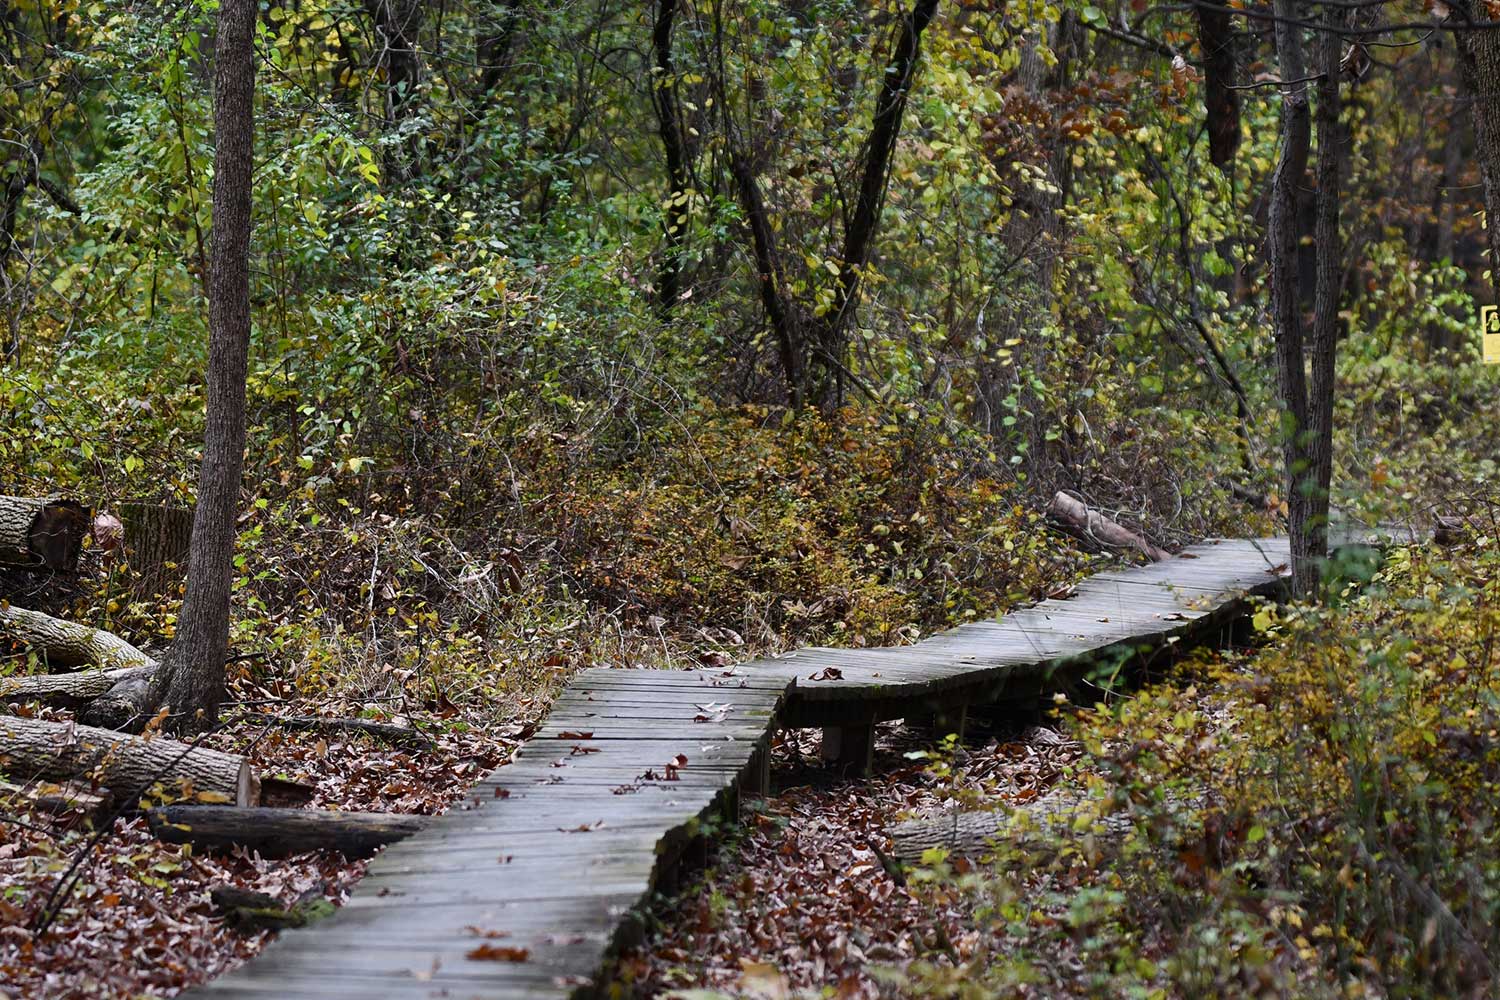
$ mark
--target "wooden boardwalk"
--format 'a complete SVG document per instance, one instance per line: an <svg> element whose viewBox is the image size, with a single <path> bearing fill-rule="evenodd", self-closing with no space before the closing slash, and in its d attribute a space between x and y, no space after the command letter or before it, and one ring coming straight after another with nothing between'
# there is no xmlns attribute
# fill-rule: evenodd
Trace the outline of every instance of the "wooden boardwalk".
<svg viewBox="0 0 1500 1000"><path fill-rule="evenodd" d="M672 877L685 853L700 849L714 823L734 820L738 793L765 789L769 742L778 726L825 726L825 745L850 768L868 767L876 721L918 717L960 722L967 706L1030 697L1079 679L1086 666L1209 636L1242 613L1245 597L1279 591L1288 556L1283 540L1205 542L1162 564L1104 572L1084 582L1068 597L942 632L910 647L868 650L814 649L719 669L687 671L586 670L558 698L543 727L509 762L486 777L468 799L420 834L384 850L340 912L308 929L288 932L248 964L192 992L193 996L224 998L453 998L457 1000L590 996L611 951L640 937L642 908Z"/></svg>

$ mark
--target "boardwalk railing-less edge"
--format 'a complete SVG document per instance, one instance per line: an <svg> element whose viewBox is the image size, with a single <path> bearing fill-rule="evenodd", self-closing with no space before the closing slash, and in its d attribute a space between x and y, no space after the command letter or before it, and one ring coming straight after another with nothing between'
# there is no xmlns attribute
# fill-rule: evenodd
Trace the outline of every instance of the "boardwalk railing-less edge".
<svg viewBox="0 0 1500 1000"><path fill-rule="evenodd" d="M536 735L457 806L420 833L383 851L340 912L308 929L284 934L256 959L191 993L198 998L451 998L455 1000L595 996L606 961L616 949L640 938L642 910L654 891L669 887L678 863L710 822L735 818L739 794L766 790L770 741L777 727L825 727L825 750L855 770L867 769L879 720L921 717L959 725L967 707L1036 696L1075 680L1100 658L1159 649L1172 642L1205 640L1243 614L1248 598L1281 591L1288 555L1286 539L1208 541L1159 564L1103 572L1086 580L1068 597L938 633L912 646L886 649L811 649L725 668L688 671L589 669L573 679Z"/></svg>

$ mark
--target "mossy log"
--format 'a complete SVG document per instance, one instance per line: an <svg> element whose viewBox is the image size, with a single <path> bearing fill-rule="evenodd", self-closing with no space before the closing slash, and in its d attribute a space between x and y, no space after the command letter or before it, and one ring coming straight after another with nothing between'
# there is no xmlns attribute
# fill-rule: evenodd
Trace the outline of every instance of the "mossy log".
<svg viewBox="0 0 1500 1000"><path fill-rule="evenodd" d="M202 850L221 850L237 847L258 852L265 857L277 857L311 851L337 851L350 858L366 857L384 845L415 834L432 821L429 817L407 814L195 805L174 805L148 810L147 817L154 835L168 843L190 843Z"/></svg>
<svg viewBox="0 0 1500 1000"><path fill-rule="evenodd" d="M110 632L18 607L2 607L0 611L0 654L8 644L16 653L34 653L52 670L76 669L82 667L113 669L154 666L156 662L141 650Z"/></svg>
<svg viewBox="0 0 1500 1000"><path fill-rule="evenodd" d="M15 717L0 717L0 766L13 781L39 777L57 781L75 780L91 774L102 784L126 795L140 792L159 782L167 788L177 787L184 795L211 795L238 806L251 806L259 800L259 781L246 758L161 737L143 738L94 727Z"/></svg>

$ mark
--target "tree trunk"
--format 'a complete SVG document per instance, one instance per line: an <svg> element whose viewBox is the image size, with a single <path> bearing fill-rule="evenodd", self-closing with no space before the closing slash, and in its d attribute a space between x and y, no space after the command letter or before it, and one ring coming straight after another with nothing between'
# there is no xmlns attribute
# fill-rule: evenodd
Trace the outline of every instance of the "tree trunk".
<svg viewBox="0 0 1500 1000"><path fill-rule="evenodd" d="M192 843L197 849L218 850L240 847L269 858L311 851L338 851L349 858L366 857L386 844L409 837L431 824L431 817L402 814L271 808L241 808L225 806L175 805L148 810L147 817L154 835L166 843Z"/></svg>
<svg viewBox="0 0 1500 1000"><path fill-rule="evenodd" d="M177 635L152 683L151 697L171 708L173 729L188 730L212 726L222 697L233 569L232 561L245 439L246 368L251 325L248 279L253 143L254 57L252 41L257 9L256 0L220 0L215 57L215 163L209 292L210 353L207 379L205 447L191 541L188 579Z"/></svg>
<svg viewBox="0 0 1500 1000"><path fill-rule="evenodd" d="M91 513L88 507L70 500L59 498L30 498L0 496L0 562L41 567L53 572L71 572L75 570L84 538L89 530Z"/></svg>
<svg viewBox="0 0 1500 1000"><path fill-rule="evenodd" d="M1343 275L1343 249L1340 231L1342 163L1347 136L1341 123L1342 99L1342 39L1337 30L1327 30L1319 34L1320 74L1315 125L1317 148L1316 175L1318 188L1314 236L1317 256L1313 323L1309 351L1308 415L1310 422L1307 445L1308 512L1306 550L1309 565L1298 583L1304 595L1311 593L1321 578L1320 566L1327 559L1332 463L1332 428L1336 373L1335 369ZM1336 29L1348 20L1347 10L1327 9L1323 15Z"/></svg>
<svg viewBox="0 0 1500 1000"><path fill-rule="evenodd" d="M1500 303L1500 34L1493 30L1460 30L1456 32L1461 73L1470 96L1469 107L1472 115L1476 141L1475 158L1479 161L1485 208L1485 230L1488 243L1491 285L1496 301ZM1450 18L1459 21L1492 21L1485 4L1475 0L1461 1L1454 5Z"/></svg>
<svg viewBox="0 0 1500 1000"><path fill-rule="evenodd" d="M36 654L50 669L73 669L81 667L96 667L111 669L154 666L155 661L136 647L109 632L53 617L42 613L12 606L0 608L0 655L8 643L16 652Z"/></svg>
<svg viewBox="0 0 1500 1000"><path fill-rule="evenodd" d="M0 766L15 781L39 777L60 781L78 780L89 774L130 802L159 781L166 787L177 786L184 795L210 794L240 806L253 805L259 798L259 783L246 758L158 737L147 739L93 727L4 716L0 721Z"/></svg>
<svg viewBox="0 0 1500 1000"><path fill-rule="evenodd" d="M1195 7L1198 39L1203 58L1205 112L1211 162L1227 174L1232 173L1233 159L1240 141L1240 101L1238 93L1233 87L1236 70L1236 56L1234 44L1234 31L1229 7L1205 3Z"/></svg>
<svg viewBox="0 0 1500 1000"><path fill-rule="evenodd" d="M918 0L905 19L889 64L886 68L867 145L867 151L857 198L846 229L844 247L833 302L820 328L818 359L825 375L819 392L827 398L830 384L833 389L830 401L837 405L841 396L847 340L846 328L858 306L861 276L869 261L882 210L894 153L919 55L921 36L936 14L939 0Z"/></svg>
<svg viewBox="0 0 1500 1000"><path fill-rule="evenodd" d="M1319 577L1309 524L1313 508L1307 482L1311 464L1305 444L1312 427L1308 404L1298 272L1297 193L1306 172L1311 136L1310 115L1300 27L1290 22L1301 19L1301 7L1297 0L1275 0L1275 35L1281 81L1282 107L1279 160L1273 176L1268 218L1267 253L1270 276L1272 314L1280 391L1284 408L1281 432L1288 487L1289 531L1294 594L1309 596Z"/></svg>
<svg viewBox="0 0 1500 1000"><path fill-rule="evenodd" d="M667 202L663 224L665 244L657 285L659 309L665 316L683 295L682 271L690 218L688 199L691 186L688 161L681 122L677 75L673 64L672 43L673 26L679 0L658 0L652 37L653 65L651 84L652 101L657 117L658 133L664 148L669 185Z"/></svg>

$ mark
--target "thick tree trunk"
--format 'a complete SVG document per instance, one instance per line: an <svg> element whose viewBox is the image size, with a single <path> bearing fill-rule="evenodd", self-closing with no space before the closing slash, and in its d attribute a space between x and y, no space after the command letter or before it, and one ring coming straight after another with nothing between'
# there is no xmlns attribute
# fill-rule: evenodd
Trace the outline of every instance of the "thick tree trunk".
<svg viewBox="0 0 1500 1000"><path fill-rule="evenodd" d="M1095 510L1088 508L1084 503L1064 492L1057 492L1048 507L1047 513L1061 522L1073 532L1084 538L1110 547L1133 549L1140 552L1153 561L1160 561L1171 558L1171 554L1153 544L1138 534L1127 529Z"/></svg>
<svg viewBox="0 0 1500 1000"><path fill-rule="evenodd" d="M91 513L88 507L70 500L59 498L31 498L0 496L0 562L39 567L55 572L75 571L84 538L89 532Z"/></svg>
<svg viewBox="0 0 1500 1000"><path fill-rule="evenodd" d="M99 728L13 717L0 717L0 766L13 781L38 777L61 781L77 780L89 774L121 795L137 797L157 782L168 788L177 787L185 794L212 794L240 806L253 805L259 798L259 782L244 757L189 745L161 737L146 739Z"/></svg>
<svg viewBox="0 0 1500 1000"><path fill-rule="evenodd" d="M14 652L35 654L51 669L73 669L84 667L114 669L154 666L156 661L139 649L109 632L57 618L39 612L13 607L0 607L0 656L6 655L7 644Z"/></svg>
<svg viewBox="0 0 1500 1000"><path fill-rule="evenodd" d="M1236 68L1234 33L1230 10L1227 6L1202 4L1195 7L1199 43L1203 58L1205 112L1211 162L1227 174L1232 172L1233 159L1240 141L1240 98L1234 87Z"/></svg>
<svg viewBox="0 0 1500 1000"><path fill-rule="evenodd" d="M224 806L178 805L152 809L146 813L154 836L168 843L190 843L199 849L218 850L240 847L269 858L311 851L338 851L349 858L366 857L385 845L417 833L432 821L430 817L402 814L270 808L240 808Z"/></svg>
<svg viewBox="0 0 1500 1000"><path fill-rule="evenodd" d="M1470 97L1469 106L1472 115L1476 141L1475 157L1480 166L1485 208L1485 227L1490 259L1490 278L1496 301L1500 303L1500 32L1492 30L1458 30L1457 38L1461 72ZM1453 4L1451 21L1491 21L1486 4L1473 0Z"/></svg>
<svg viewBox="0 0 1500 1000"><path fill-rule="evenodd" d="M1311 138L1311 123L1300 27L1294 24L1303 13L1298 0L1275 0L1275 35L1281 81L1282 106L1280 156L1272 179L1267 238L1272 311L1279 383L1283 406L1283 451L1288 485L1289 531L1294 593L1306 597L1315 589L1318 571L1310 524L1313 510L1308 480L1311 464L1306 445L1312 426L1308 404L1298 272L1297 195L1305 177Z"/></svg>
<svg viewBox="0 0 1500 1000"><path fill-rule="evenodd" d="M215 57L215 163L209 306L210 349L206 393L205 447L191 541L188 579L177 635L153 680L152 699L171 707L173 729L203 729L214 722L222 698L233 570L232 562L245 440L245 401L247 358L251 327L248 278L253 144L254 60L252 41L257 9L256 0L220 0Z"/></svg>

